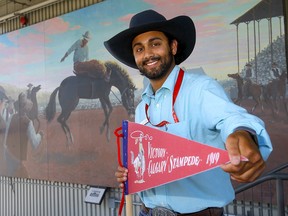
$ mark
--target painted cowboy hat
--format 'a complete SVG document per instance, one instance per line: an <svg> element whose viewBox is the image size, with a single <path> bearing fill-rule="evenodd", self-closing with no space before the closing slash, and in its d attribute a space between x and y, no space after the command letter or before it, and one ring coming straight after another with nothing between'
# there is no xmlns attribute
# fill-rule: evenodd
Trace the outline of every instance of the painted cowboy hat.
<svg viewBox="0 0 288 216"><path fill-rule="evenodd" d="M164 33L173 39L176 39L178 42L178 50L175 56L175 60L176 64L180 64L182 62L187 59L192 52L194 48L196 40L196 32L194 24L191 18L187 16L178 16L172 19L168 20L162 15L153 10L147 10L134 15L131 19L130 23L129 28L119 33L107 41L103 42L106 48L116 59L125 64L133 68L137 68L134 58L132 50L132 42L135 37L140 34L145 32L152 31L159 31Z"/></svg>
<svg viewBox="0 0 288 216"><path fill-rule="evenodd" d="M84 36L82 37L88 41L91 40L91 35L89 31L87 31L81 36Z"/></svg>
<svg viewBox="0 0 288 216"><path fill-rule="evenodd" d="M34 85L30 83L26 86L29 88L30 88Z"/></svg>

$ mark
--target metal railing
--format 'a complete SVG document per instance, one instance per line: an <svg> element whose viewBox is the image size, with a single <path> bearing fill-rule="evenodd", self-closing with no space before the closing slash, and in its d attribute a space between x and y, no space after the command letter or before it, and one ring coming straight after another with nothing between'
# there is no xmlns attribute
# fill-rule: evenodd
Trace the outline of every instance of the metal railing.
<svg viewBox="0 0 288 216"><path fill-rule="evenodd" d="M28 179L13 178L0 176L0 216L51 216L49 215L58 216L90 216L94 215L101 216L116 216L118 211L122 191L118 188L109 188L105 196L101 205L97 205L84 202L89 186L75 184ZM225 216L236 216L288 216L288 199L286 194L288 194L288 186L287 182L288 176L288 172L283 172L285 168L288 168L288 163L267 173L254 182L235 187L236 194L236 198L232 203L225 207ZM139 197L135 195L133 198L133 209L134 215L138 215L141 203ZM122 214L125 215L125 207Z"/></svg>
<svg viewBox="0 0 288 216"><path fill-rule="evenodd" d="M288 193L288 186L287 182L288 178L288 172L283 172L288 166L288 162L278 167L267 173L255 181L251 183L244 184L236 187L235 191L236 195L236 199L232 203L225 207L225 214L231 216L229 215L246 216L283 216L288 215L288 198L284 196Z"/></svg>

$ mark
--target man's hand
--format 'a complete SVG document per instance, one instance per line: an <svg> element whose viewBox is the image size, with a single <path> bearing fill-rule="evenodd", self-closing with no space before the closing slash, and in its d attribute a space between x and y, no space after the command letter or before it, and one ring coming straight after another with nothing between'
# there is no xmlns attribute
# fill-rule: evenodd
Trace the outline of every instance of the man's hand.
<svg viewBox="0 0 288 216"><path fill-rule="evenodd" d="M257 179L261 175L265 168L265 162L262 157L259 150L257 145L254 141L251 136L248 132L243 130L239 130L229 135L226 141L226 148L228 152L230 159L230 163L221 166L222 169L230 174L232 179L242 183L247 182L251 182ZM247 158L249 161L241 161L241 155Z"/></svg>
<svg viewBox="0 0 288 216"><path fill-rule="evenodd" d="M117 179L118 184L119 182L119 187L122 188L124 188L124 183L127 179L128 171L125 167L118 166L118 168L116 172L115 171L115 176Z"/></svg>

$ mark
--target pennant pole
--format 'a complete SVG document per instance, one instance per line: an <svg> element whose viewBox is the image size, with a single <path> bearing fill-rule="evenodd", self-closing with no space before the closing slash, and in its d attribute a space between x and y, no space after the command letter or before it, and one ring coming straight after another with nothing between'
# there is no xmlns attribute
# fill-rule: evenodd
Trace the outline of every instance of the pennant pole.
<svg viewBox="0 0 288 216"><path fill-rule="evenodd" d="M130 194L125 196L126 202L126 216L133 216L133 208L132 195Z"/></svg>
<svg viewBox="0 0 288 216"><path fill-rule="evenodd" d="M114 131L114 135L115 134L117 138L118 154L118 161L119 165L123 167L122 161L121 158L121 153L120 143L121 145L120 138L124 138L123 132L122 134L118 134L119 131L122 130L122 126ZM130 194L126 195L125 194L126 206L125 204L126 210L126 216L133 216L133 208L132 195ZM119 212L119 216L121 215L122 209L124 202L124 191L126 190L123 190L123 194L122 199L120 206Z"/></svg>

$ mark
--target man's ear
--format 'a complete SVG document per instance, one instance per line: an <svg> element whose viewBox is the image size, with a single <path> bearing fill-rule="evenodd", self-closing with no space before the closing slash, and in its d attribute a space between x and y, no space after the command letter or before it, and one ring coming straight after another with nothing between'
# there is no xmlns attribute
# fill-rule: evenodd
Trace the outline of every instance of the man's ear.
<svg viewBox="0 0 288 216"><path fill-rule="evenodd" d="M178 44L177 40L173 39L175 40L172 40L170 47L171 46L172 55L173 54L175 56L177 52Z"/></svg>

